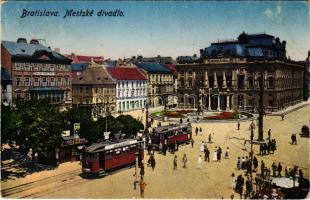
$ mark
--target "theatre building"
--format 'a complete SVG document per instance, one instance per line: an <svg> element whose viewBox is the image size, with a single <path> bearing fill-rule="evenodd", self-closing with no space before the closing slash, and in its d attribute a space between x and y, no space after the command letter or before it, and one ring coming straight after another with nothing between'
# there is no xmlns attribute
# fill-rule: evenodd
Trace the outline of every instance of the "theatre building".
<svg viewBox="0 0 310 200"><path fill-rule="evenodd" d="M259 105L260 89L260 82L262 77L263 83L263 104L266 111L275 111L284 109L289 106L296 104L302 101L303 95L303 66L286 58L286 42L265 33L259 34L248 34L242 33L237 40L229 41L220 41L213 43L207 48L200 50L200 63L181 64L177 64L176 68L178 72L178 92L179 106L189 107L193 107L211 110L231 110L236 109L256 111Z"/></svg>
<svg viewBox="0 0 310 200"><path fill-rule="evenodd" d="M1 62L3 67L5 67L12 80L12 95L13 101L18 98L28 98L41 99L46 98L53 103L63 103L71 101L71 60L45 46L41 45L37 40L31 40L29 44L25 38L19 38L17 42L9 41L1 41Z"/></svg>

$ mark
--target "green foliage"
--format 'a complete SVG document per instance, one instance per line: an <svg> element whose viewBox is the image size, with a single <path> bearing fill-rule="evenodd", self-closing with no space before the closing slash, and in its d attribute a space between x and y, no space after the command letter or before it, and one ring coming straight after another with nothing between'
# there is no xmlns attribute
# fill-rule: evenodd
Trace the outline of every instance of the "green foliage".
<svg viewBox="0 0 310 200"><path fill-rule="evenodd" d="M31 148L33 154L42 152L51 149L55 148L55 146L59 144L59 139L61 135L62 131L64 127L64 122L58 110L55 106L49 104L47 101L42 100L40 101L21 101L17 103L15 108L11 109L7 108L3 109L2 122L2 126L1 130L4 135L2 142L7 142L11 144L14 142L18 145L21 152L27 153Z"/></svg>
<svg viewBox="0 0 310 200"><path fill-rule="evenodd" d="M142 123L131 116L129 115L121 115L117 117L116 120L117 121L121 124L122 124L121 129L122 133L125 133L126 135L126 137L135 136L139 131L144 129L144 127Z"/></svg>
<svg viewBox="0 0 310 200"><path fill-rule="evenodd" d="M131 116L127 115L122 115L116 118L109 116L106 118L99 118L98 121L93 121L90 108L74 107L62 112L60 112L58 108L50 104L44 100L39 101L23 101L17 102L15 108L11 108L2 106L1 125L2 143L17 144L22 152L27 153L31 148L33 153L40 153L50 149L54 149L60 145L61 133L65 130L70 130L71 134L73 134L73 123L80 123L80 137L86 138L90 144L97 141L99 139L103 139L103 133L106 129L112 133L111 137L120 131L125 134L126 138L136 135L138 131L144 128L142 123Z"/></svg>

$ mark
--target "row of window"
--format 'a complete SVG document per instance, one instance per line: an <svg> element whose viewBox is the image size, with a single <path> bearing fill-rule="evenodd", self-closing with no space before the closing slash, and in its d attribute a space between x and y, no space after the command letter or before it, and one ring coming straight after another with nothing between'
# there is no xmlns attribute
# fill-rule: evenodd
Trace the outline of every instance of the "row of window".
<svg viewBox="0 0 310 200"><path fill-rule="evenodd" d="M16 86L38 86L42 85L47 86L69 86L71 85L70 80L68 77L60 77L56 78L52 77L15 77L15 82Z"/></svg>
<svg viewBox="0 0 310 200"><path fill-rule="evenodd" d="M138 96L147 95L146 92L146 90L144 89L138 89L134 90L119 90L118 93L118 97L130 97ZM130 93L130 96L129 95Z"/></svg>
<svg viewBox="0 0 310 200"><path fill-rule="evenodd" d="M117 83L118 85L118 87L124 87L122 88L127 87L131 87L129 86L134 87L145 87L147 83L146 82L132 81L128 82L130 81L122 81Z"/></svg>
<svg viewBox="0 0 310 200"><path fill-rule="evenodd" d="M14 70L19 71L42 71L46 72L63 71L69 71L71 70L71 66L70 65L56 64L51 64L33 63L14 63Z"/></svg>
<svg viewBox="0 0 310 200"><path fill-rule="evenodd" d="M92 92L92 89L95 93L100 94L111 94L109 93L113 94L115 90L114 88L100 88L84 87L77 87L79 88L75 88L74 91L74 92L79 93L87 93Z"/></svg>
<svg viewBox="0 0 310 200"><path fill-rule="evenodd" d="M237 83L238 88L244 88L245 86L245 80L244 76L238 76ZM273 77L269 77L267 81L268 85L266 86L269 88L274 88L274 79ZM253 77L249 77L248 80L248 85L246 85L250 88L253 88L254 86L254 81ZM224 83L222 78L220 77L218 77L217 82L217 86L218 88L222 88ZM226 85L228 88L232 87L232 82L231 77L227 77L226 81ZM209 78L209 87L212 88L214 87L214 78L215 77L211 76ZM192 78L188 78L187 81L188 86L191 87L193 86L193 80ZM185 86L185 82L183 77L181 77L180 80L180 86L184 87ZM197 80L196 83L197 86L203 86L203 80L201 79L202 80ZM258 77L258 84L257 86L259 89L260 85L260 81Z"/></svg>
<svg viewBox="0 0 310 200"><path fill-rule="evenodd" d="M152 82L158 83L167 82L173 82L173 76L171 75L149 75L149 80Z"/></svg>

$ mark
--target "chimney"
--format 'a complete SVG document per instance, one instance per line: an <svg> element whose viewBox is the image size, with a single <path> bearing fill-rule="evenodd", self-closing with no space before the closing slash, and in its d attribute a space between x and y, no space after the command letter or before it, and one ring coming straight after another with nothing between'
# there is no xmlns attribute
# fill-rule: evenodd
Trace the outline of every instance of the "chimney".
<svg viewBox="0 0 310 200"><path fill-rule="evenodd" d="M32 39L30 42L30 44L39 44L39 41L36 39Z"/></svg>
<svg viewBox="0 0 310 200"><path fill-rule="evenodd" d="M27 43L27 39L25 38L18 38L17 41L17 43Z"/></svg>

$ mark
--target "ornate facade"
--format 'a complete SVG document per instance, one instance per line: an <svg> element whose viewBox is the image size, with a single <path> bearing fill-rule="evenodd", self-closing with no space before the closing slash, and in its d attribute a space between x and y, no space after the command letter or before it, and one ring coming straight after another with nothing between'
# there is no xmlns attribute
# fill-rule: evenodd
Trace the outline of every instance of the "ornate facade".
<svg viewBox="0 0 310 200"><path fill-rule="evenodd" d="M46 98L53 103L63 103L71 101L71 60L54 51L49 48L39 44L37 40L33 40L28 44L25 38L21 38L16 42L6 41L2 41L1 48L1 58L2 64L7 70L12 80L12 96L13 100L17 98L28 98L41 99Z"/></svg>
<svg viewBox="0 0 310 200"><path fill-rule="evenodd" d="M274 111L281 110L291 105L301 102L303 97L303 66L297 63L285 59L285 41L280 43L279 39L274 39L273 36L261 34L249 36L252 44L245 44L237 41L233 42L226 42L214 43L209 47L201 51L201 63L185 64L179 64L176 66L178 73L178 92L179 106L192 107L213 110L221 110L244 109L256 111L259 105L261 74L263 79L263 97L264 95L263 104L266 111ZM242 39L246 41L246 36L241 34ZM264 44L260 44L261 40Z"/></svg>

